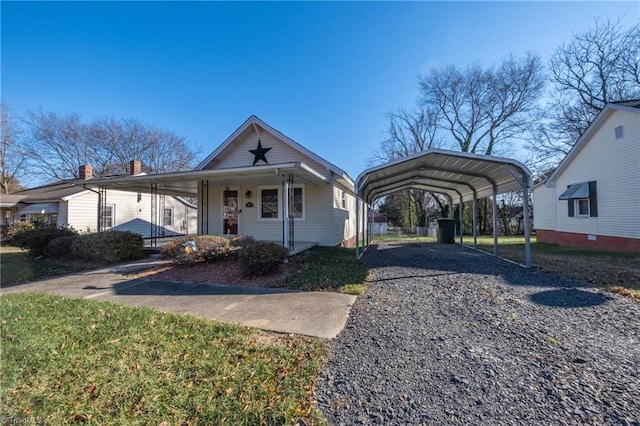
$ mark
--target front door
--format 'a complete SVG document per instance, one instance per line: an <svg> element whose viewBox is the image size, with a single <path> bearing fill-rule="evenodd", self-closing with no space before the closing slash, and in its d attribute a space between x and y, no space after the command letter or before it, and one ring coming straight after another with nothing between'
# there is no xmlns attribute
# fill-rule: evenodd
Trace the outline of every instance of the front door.
<svg viewBox="0 0 640 426"><path fill-rule="evenodd" d="M223 233L226 235L237 235L239 231L238 226L239 221L238 196L238 189L225 189L223 192Z"/></svg>

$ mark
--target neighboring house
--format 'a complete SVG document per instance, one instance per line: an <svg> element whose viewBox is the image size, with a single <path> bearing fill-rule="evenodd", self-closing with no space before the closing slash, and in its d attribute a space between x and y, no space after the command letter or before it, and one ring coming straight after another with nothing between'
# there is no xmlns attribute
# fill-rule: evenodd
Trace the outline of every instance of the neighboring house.
<svg viewBox="0 0 640 426"><path fill-rule="evenodd" d="M3 211L3 225L19 221L37 221L64 227L72 227L79 231L97 231L99 227L103 230L124 230L138 233L147 239L151 234L151 203L149 194L107 190L103 193L103 208L99 217L99 192L88 187L92 179L92 166L80 166L80 179L60 181L2 196L0 201ZM161 218L155 230L156 236L173 236L197 232L197 210L195 206L177 197L164 196L157 215ZM135 160L132 164L132 174L140 173L140 163Z"/></svg>
<svg viewBox="0 0 640 426"><path fill-rule="evenodd" d="M374 235L383 235L387 234L388 228L388 220L386 214L382 214L378 212L374 212L372 217L370 226Z"/></svg>
<svg viewBox="0 0 640 426"><path fill-rule="evenodd" d="M97 180L91 184L94 189L104 188L134 191L148 191L149 186L161 194L176 194L198 197L198 235L251 235L257 240L279 242L294 252L316 244L326 246L355 244L356 224L354 182L345 172L254 116L250 117L203 161L193 171L142 176L133 176L110 180Z"/></svg>
<svg viewBox="0 0 640 426"><path fill-rule="evenodd" d="M534 216L537 241L567 246L640 253L640 100L607 104L555 170L546 180L533 187L535 212Z"/></svg>

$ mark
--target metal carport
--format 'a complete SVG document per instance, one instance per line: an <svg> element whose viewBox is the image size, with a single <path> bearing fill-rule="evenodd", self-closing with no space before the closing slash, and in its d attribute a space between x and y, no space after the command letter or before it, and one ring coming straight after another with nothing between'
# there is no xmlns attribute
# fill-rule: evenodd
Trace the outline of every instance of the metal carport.
<svg viewBox="0 0 640 426"><path fill-rule="evenodd" d="M368 169L361 173L356 180L356 192L358 199L356 203L356 253L359 257L361 243L364 248L370 240L370 232L366 232L365 210L367 206L372 206L377 199L389 194L406 189L421 189L445 195L452 208L454 200L458 201L462 228L462 202L472 201L474 248L477 248L476 206L478 198L493 196L493 221L494 255L498 256L498 236L496 196L501 193L519 190L523 191L523 208L525 235L525 267L532 267L530 239L530 228L528 195L531 182L531 173L525 165L513 159L438 149L430 149L411 156ZM359 239L362 225L363 239ZM464 241L460 232L460 244ZM449 208L450 217L453 209Z"/></svg>

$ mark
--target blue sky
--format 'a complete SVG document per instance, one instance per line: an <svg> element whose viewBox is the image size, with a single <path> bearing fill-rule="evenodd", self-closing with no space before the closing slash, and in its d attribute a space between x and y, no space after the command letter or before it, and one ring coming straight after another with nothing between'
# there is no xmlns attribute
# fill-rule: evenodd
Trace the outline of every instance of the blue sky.
<svg viewBox="0 0 640 426"><path fill-rule="evenodd" d="M592 27L595 17L615 19L620 16L627 25L640 19L640 2L232 2L1 2L1 99L18 115L37 108L62 114L77 113L88 120L101 116L133 117L183 136L202 149L201 158L206 157L252 113L311 150L344 169L355 180L383 139L388 126L387 113L402 108L413 108L418 95L417 77L431 69L453 64L462 67L474 62L489 66L512 54L520 57L529 51L539 54L545 62L554 49L571 38L573 33ZM514 156L523 162L522 153L514 152Z"/></svg>

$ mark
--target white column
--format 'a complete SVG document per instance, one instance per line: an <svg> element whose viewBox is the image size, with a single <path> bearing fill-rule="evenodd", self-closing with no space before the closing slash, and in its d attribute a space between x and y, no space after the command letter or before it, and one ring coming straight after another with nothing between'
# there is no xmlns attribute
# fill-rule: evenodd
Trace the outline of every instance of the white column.
<svg viewBox="0 0 640 426"><path fill-rule="evenodd" d="M289 183L287 178L283 182L283 214L284 212L283 219L283 244L285 248L289 249L290 245L289 238Z"/></svg>

